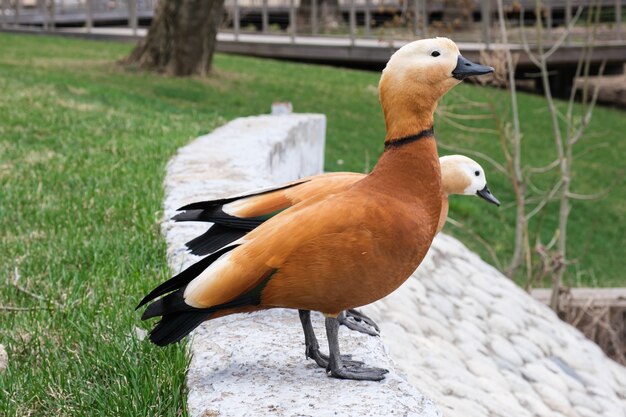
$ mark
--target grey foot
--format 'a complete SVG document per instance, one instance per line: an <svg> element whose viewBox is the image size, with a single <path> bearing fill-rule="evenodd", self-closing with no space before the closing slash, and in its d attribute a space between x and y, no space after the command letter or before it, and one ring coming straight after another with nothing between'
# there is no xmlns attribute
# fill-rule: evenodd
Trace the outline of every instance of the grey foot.
<svg viewBox="0 0 626 417"><path fill-rule="evenodd" d="M339 325L339 321L335 318L327 317L325 322L329 345L329 354L330 352L329 364L326 370L328 375L336 378L358 380L380 381L388 371L381 368L369 368L361 364L355 366L342 360L340 353L338 341Z"/></svg>
<svg viewBox="0 0 626 417"><path fill-rule="evenodd" d="M377 324L372 319L365 315L354 309L350 309L341 313L338 318L337 318L340 324L345 326L352 330L373 336L379 336L380 330Z"/></svg>
<svg viewBox="0 0 626 417"><path fill-rule="evenodd" d="M320 352L318 343L310 319L310 311L306 310L299 310L299 314L302 324L305 337L305 357L312 359L317 363L317 365L325 369L328 367L330 357ZM345 361L346 364L353 366L358 366L364 364L361 362L352 360L350 355L341 355L341 360Z"/></svg>
<svg viewBox="0 0 626 417"><path fill-rule="evenodd" d="M341 379L361 380L378 381L383 380L388 370L381 368L358 366L350 366L344 363L341 366L334 369L330 368L326 370L330 376Z"/></svg>

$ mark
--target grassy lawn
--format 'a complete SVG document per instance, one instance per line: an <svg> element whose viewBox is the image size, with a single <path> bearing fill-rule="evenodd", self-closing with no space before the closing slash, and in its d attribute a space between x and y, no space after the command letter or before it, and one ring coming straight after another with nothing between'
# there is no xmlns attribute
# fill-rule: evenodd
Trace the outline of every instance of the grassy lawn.
<svg viewBox="0 0 626 417"><path fill-rule="evenodd" d="M220 55L216 57L216 73L208 80L167 78L152 74L124 72L113 63L127 53L132 45L0 34L0 283L0 305L32 309L27 311L0 311L0 341L9 350L10 366L0 377L0 415L112 415L185 415L184 372L187 361L182 345L159 349L133 336L140 317L133 309L140 298L157 283L169 277L160 229L164 165L178 147L234 117L268 112L271 101L292 101L296 111L328 114L327 170L365 171L373 166L382 148L384 126L376 92L378 74ZM579 262L570 267L569 283L583 285L624 286L623 244L626 198L623 187L616 187L605 200L574 203L569 239L571 254ZM592 128L596 141L609 144L579 158L574 188L578 192L597 192L623 171L626 146L621 139L626 128L623 112L598 108ZM503 262L512 249L514 209L510 205L513 195L505 178L485 165L492 190L505 206L499 210L477 199L455 198L450 213L494 247ZM524 94L521 99L526 149L530 161L537 164L548 161L546 149L553 150L542 99ZM436 129L441 142L483 151L501 162L503 158L497 138L463 131L439 121ZM486 95L502 92L463 85L443 101L445 105L462 103L464 97L482 102ZM447 225L447 231L460 236L466 244L489 259L481 243L463 231ZM555 205L531 227L555 224ZM14 286L15 271L21 279Z"/></svg>

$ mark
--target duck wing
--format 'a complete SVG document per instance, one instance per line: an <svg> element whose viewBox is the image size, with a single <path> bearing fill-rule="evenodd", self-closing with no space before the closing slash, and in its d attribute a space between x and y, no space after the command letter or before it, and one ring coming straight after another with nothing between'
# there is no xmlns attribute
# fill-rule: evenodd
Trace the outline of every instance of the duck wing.
<svg viewBox="0 0 626 417"><path fill-rule="evenodd" d="M177 221L201 221L215 223L206 232L185 244L193 255L203 256L212 253L226 245L242 237L248 232L285 209L301 202L313 199L322 196L327 196L344 191L357 182L364 178L365 174L351 173L329 173L303 179L299 181L276 188L242 196L219 200L208 201L187 205L179 210L187 210L172 218Z"/></svg>
<svg viewBox="0 0 626 417"><path fill-rule="evenodd" d="M353 268L360 274L366 272L367 266L358 255L365 253L376 254L375 234L366 225L371 222L387 207L383 203L377 211L370 207L356 207L364 196L355 196L348 192L324 199L300 209L295 207L276 216L260 226L238 242L236 247L206 258L186 270L154 291L150 295L172 292L151 304L144 313L143 319L160 316L161 320L151 333L150 337L153 342L162 345L178 341L205 320L228 314L274 307L290 307L294 308L321 305L318 299L326 296L323 288L327 279L343 280ZM332 269L336 267L340 270L335 278ZM275 288L268 294L270 286ZM280 276L279 282L273 282Z"/></svg>

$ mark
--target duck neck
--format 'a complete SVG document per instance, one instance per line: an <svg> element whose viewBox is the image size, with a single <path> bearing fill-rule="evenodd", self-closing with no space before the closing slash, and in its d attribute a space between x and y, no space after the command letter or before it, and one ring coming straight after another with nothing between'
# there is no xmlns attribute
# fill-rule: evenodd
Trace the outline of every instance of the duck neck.
<svg viewBox="0 0 626 417"><path fill-rule="evenodd" d="M434 112L437 106L437 100L431 97L426 97L422 95L419 97L415 97L405 94L395 94L389 99L383 99L381 94L381 102L384 114L387 134L385 140L385 145L405 137L411 136L432 128L434 121Z"/></svg>
<svg viewBox="0 0 626 417"><path fill-rule="evenodd" d="M439 216L442 199L441 176L435 138L433 134L424 134L428 129L415 135L387 144L384 152L369 177L369 182L374 185L381 192L391 194L400 199L413 203L419 201L426 207L431 208L436 221Z"/></svg>

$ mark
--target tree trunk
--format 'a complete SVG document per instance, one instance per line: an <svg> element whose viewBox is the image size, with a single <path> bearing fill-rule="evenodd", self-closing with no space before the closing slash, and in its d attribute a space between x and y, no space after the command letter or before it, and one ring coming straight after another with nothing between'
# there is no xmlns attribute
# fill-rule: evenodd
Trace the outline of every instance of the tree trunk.
<svg viewBox="0 0 626 417"><path fill-rule="evenodd" d="M219 25L223 18L223 0L160 0L147 36L141 41L124 61L128 65L176 76L205 75L209 72L216 44L216 37Z"/></svg>

